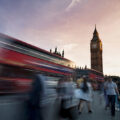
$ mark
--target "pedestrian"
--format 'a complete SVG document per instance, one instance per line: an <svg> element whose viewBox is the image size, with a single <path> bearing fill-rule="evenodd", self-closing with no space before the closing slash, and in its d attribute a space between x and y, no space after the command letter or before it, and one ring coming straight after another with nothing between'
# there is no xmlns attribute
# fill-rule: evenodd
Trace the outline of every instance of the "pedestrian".
<svg viewBox="0 0 120 120"><path fill-rule="evenodd" d="M118 97L118 108L120 112L120 95ZM120 94L120 83L120 82L118 82L118 90Z"/></svg>
<svg viewBox="0 0 120 120"><path fill-rule="evenodd" d="M68 119L73 120L77 119L78 116L76 114L75 107L77 106L73 99L74 99L74 85L72 81L70 81L70 77L68 76L63 76L65 77L61 78L58 84L58 94L60 99L61 97L61 101L60 114L61 118L70 118Z"/></svg>
<svg viewBox="0 0 120 120"><path fill-rule="evenodd" d="M107 82L106 83L104 87L105 88L108 99L108 104L110 104L111 110L111 115L114 116L115 116L115 96L118 95L119 97L119 92L117 86L115 82L113 82L111 77L109 77Z"/></svg>
<svg viewBox="0 0 120 120"><path fill-rule="evenodd" d="M120 102L119 97L116 93L115 100L115 109L116 111L120 111ZM117 81L115 82L118 88L118 83L120 82ZM119 89L118 90L119 92Z"/></svg>
<svg viewBox="0 0 120 120"><path fill-rule="evenodd" d="M79 107L79 114L81 114L83 106L84 101L87 105L88 109L88 113L92 113L91 107L92 95L92 87L90 83L89 84L88 79L85 75L83 78L82 84L81 82L80 86L79 90L80 88L79 93L80 93L79 100L80 98Z"/></svg>
<svg viewBox="0 0 120 120"><path fill-rule="evenodd" d="M42 111L42 104L41 100L43 99L45 92L45 83L42 75L37 75L39 74L35 75L35 76L33 80L32 88L30 94L30 96L28 104L28 110L29 108L28 112L29 110L28 120L43 120Z"/></svg>

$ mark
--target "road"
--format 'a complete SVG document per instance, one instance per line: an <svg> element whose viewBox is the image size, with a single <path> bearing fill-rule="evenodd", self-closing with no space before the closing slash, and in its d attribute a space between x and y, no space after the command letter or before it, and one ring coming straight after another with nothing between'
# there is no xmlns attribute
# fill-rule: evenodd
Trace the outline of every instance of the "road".
<svg viewBox="0 0 120 120"><path fill-rule="evenodd" d="M106 108L103 106L105 106L103 95L101 98L98 92L94 92L94 98L92 102L92 109L93 113L88 113L86 106L84 108L82 112L79 116L78 120L120 120L120 111L116 111L116 115L115 117L111 117L109 108L108 110L103 109ZM4 99L0 98L0 120L28 120L26 119L26 115L25 113L26 107L24 102L21 102L21 99L20 99L16 101L10 101L10 98L8 102L8 100L9 96L8 96L5 101L5 96L4 98L3 96ZM44 114L45 112L45 120L60 120L57 114L57 109L55 109L55 105L57 107L56 105L49 104L49 106L45 109ZM46 111L47 109L47 113Z"/></svg>

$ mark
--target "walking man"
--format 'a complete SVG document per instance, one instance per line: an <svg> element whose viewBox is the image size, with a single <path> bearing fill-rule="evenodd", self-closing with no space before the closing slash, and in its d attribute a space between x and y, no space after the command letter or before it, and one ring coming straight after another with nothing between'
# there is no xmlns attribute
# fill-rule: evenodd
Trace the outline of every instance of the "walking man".
<svg viewBox="0 0 120 120"><path fill-rule="evenodd" d="M115 96L118 95L119 95L119 93L116 83L111 80L113 79L109 77L107 82L105 83L104 88L105 88L108 99L108 102L111 107L111 115L114 116L115 116Z"/></svg>

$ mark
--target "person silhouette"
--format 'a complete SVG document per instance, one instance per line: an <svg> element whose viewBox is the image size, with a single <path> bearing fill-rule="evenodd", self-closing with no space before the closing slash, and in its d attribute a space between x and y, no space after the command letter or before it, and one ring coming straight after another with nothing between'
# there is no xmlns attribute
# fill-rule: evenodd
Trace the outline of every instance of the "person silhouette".
<svg viewBox="0 0 120 120"><path fill-rule="evenodd" d="M33 80L32 88L30 93L29 104L29 120L43 120L42 111L42 106L41 101L45 94L45 86L44 77L42 75L36 74Z"/></svg>

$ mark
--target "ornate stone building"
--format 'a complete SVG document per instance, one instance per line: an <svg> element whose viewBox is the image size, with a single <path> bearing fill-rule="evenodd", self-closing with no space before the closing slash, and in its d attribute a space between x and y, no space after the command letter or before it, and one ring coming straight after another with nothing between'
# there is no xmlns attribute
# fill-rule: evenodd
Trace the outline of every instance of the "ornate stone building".
<svg viewBox="0 0 120 120"><path fill-rule="evenodd" d="M99 37L99 33L98 33L95 25L95 31L94 29L93 37L90 44L91 59L91 69L93 69L103 73L103 68L102 53L103 49L102 48L102 42Z"/></svg>

